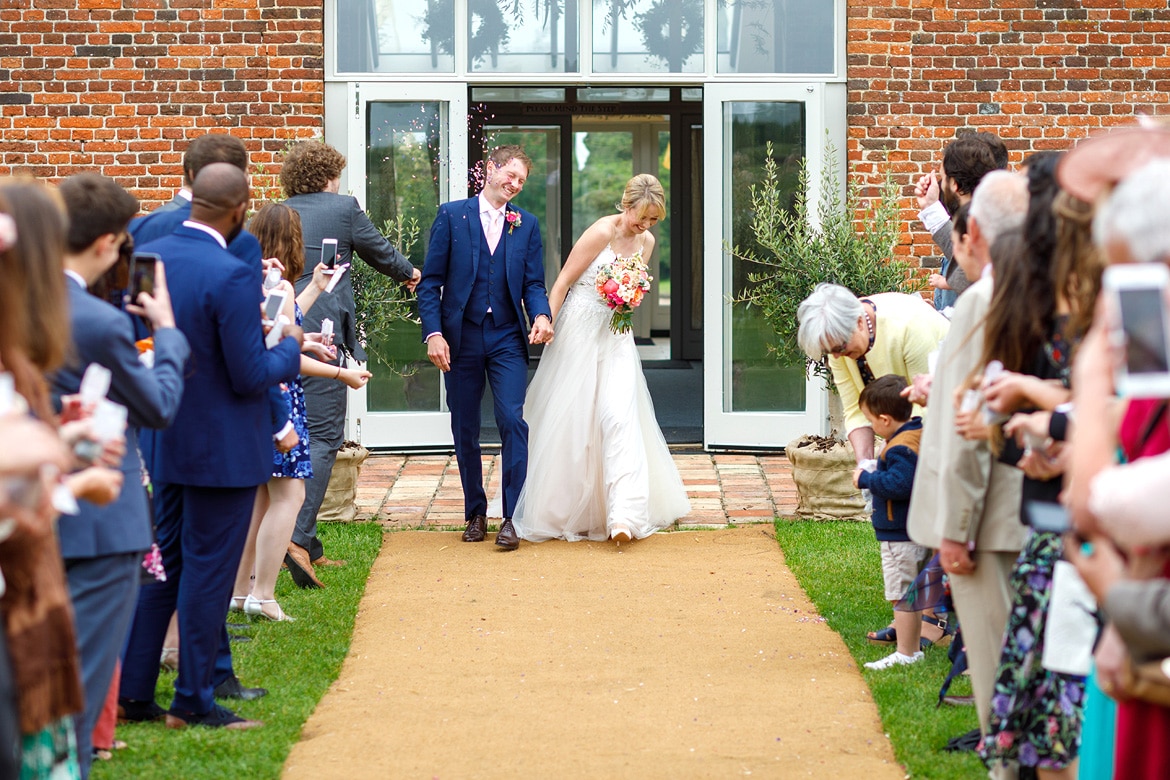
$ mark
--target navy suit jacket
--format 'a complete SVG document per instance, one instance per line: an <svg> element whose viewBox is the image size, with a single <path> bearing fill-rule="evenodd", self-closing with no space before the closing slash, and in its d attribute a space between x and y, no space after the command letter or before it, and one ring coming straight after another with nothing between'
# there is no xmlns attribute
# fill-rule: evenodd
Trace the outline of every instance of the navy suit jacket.
<svg viewBox="0 0 1170 780"><path fill-rule="evenodd" d="M483 230L479 213L479 196L441 205L432 227L423 273L417 291L423 338L439 331L447 341L453 356L459 353L464 312L477 276ZM527 337L526 319L520 304L532 320L542 314L552 319L544 283L543 246L538 220L533 214L508 204L505 209L520 213L520 226L511 227L505 223L501 236L505 251L505 273L521 336Z"/></svg>
<svg viewBox="0 0 1170 780"><path fill-rule="evenodd" d="M183 370L190 352L186 337L176 328L159 329L154 336L154 368L148 368L139 361L130 316L88 293L72 278L67 279L74 357L52 377L54 396L77 394L85 367L95 362L113 372L108 397L128 409L127 449L121 465L124 478L122 491L116 500L105 507L79 500L79 515L62 515L57 524L63 558L88 558L149 549L152 542L151 523L146 492L141 480L141 464L135 442L137 428L163 428L169 425L177 412L183 393Z"/></svg>
<svg viewBox="0 0 1170 780"><path fill-rule="evenodd" d="M128 230L134 240L136 251L144 251L144 245L169 235L185 221L190 219L191 201L177 193L172 200L148 214L134 219L130 223ZM259 266L262 258L262 251L258 240L251 234L246 231L242 231L228 243L228 251L241 259Z"/></svg>
<svg viewBox="0 0 1170 780"><path fill-rule="evenodd" d="M168 236L143 246L141 250L158 253L163 260L177 326L187 336L192 352L183 400L172 427L154 433L150 471L155 482L205 487L250 487L265 483L272 473L272 436L268 390L280 381L291 381L298 375L300 355L297 341L287 337L272 349L266 351L261 327L262 275L260 264L245 263L221 247L214 237L197 228L181 226Z"/></svg>

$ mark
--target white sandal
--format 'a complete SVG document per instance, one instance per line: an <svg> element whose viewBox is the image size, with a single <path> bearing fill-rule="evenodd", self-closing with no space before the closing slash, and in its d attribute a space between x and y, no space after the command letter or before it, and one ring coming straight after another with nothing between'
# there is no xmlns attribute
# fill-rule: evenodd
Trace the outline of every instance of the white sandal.
<svg viewBox="0 0 1170 780"><path fill-rule="evenodd" d="M243 610L245 614L255 617L262 617L275 622L294 622L295 618L285 614L279 604L275 599L263 600L257 599L249 594L245 599L243 605ZM276 605L276 617L263 610L265 604L272 604Z"/></svg>

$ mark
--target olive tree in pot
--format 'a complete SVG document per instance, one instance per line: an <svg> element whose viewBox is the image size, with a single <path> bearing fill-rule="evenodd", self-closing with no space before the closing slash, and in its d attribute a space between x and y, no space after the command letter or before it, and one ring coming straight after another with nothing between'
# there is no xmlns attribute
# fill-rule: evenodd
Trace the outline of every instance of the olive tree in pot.
<svg viewBox="0 0 1170 780"><path fill-rule="evenodd" d="M811 361L797 345L797 307L822 281L840 284L860 296L885 292L917 292L925 286L907 263L894 257L894 248L901 238L899 189L888 166L884 166L881 182L870 195L856 172L848 177L844 189L839 184L837 150L827 142L817 202L810 202L811 181L806 158L802 163L795 196L787 206L788 190L782 184L778 165L768 144L763 183L751 188L753 245L729 247L730 254L751 263L760 269L749 275L747 288L732 301L734 305L758 307L776 335L769 349L783 366L801 366L822 379L829 390L830 436L804 435L789 443L786 448L799 494L798 517L865 518L865 501L851 482L855 461L852 448L843 435L843 412L826 360Z"/></svg>
<svg viewBox="0 0 1170 780"><path fill-rule="evenodd" d="M379 273L355 256L349 270L354 294L356 327L359 341L367 352L377 353L380 339L387 334L395 323L406 322L418 324L413 295L400 282ZM360 442L346 440L340 448L318 516L318 520L348 522L357 519L356 492L361 468L370 453ZM400 214L395 221L387 220L380 229L383 235L407 257L420 234L416 220L406 220ZM409 365L402 366L383 360L393 371L405 376L414 369Z"/></svg>

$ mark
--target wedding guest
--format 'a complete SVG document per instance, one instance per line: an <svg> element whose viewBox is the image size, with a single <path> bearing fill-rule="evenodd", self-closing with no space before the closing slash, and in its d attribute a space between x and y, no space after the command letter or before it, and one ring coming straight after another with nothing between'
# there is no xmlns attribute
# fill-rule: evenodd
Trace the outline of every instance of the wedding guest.
<svg viewBox="0 0 1170 780"><path fill-rule="evenodd" d="M120 244L128 238L127 225L138 209L138 201L111 179L88 173L69 177L58 186L69 219L65 259L72 338L71 358L52 377L54 394L65 397L79 392L84 372L91 362L111 370L108 399L127 408L129 446L121 463L124 487L118 499L102 508L82 499L78 515L62 515L57 526L73 606L87 707L76 728L82 778L88 776L92 755L90 738L108 692L113 671L133 617L143 556L154 540L136 443L138 427L166 428L176 416L183 391L183 373L190 350L183 334L176 328L167 290L165 267L155 269L153 292L142 292L129 310L144 317L152 327L154 360L149 368L140 361L129 315L87 293L86 288L118 261Z"/></svg>
<svg viewBox="0 0 1170 780"><path fill-rule="evenodd" d="M274 449L272 477L258 489L248 537L236 578L232 609L276 621L291 621L275 598L276 580L290 541L298 512L304 500L305 481L313 477L302 380L299 378L283 385L300 443L289 450ZM250 221L249 228L261 243L265 258L276 258L284 267L284 288L292 292L291 282L303 275L304 251L299 214L288 205L269 202ZM364 386L372 374L366 370L332 365L324 361L334 359L337 352L327 345L321 345L320 360L305 354L301 356L301 376L313 376L340 382L356 389ZM288 301L292 321L301 326L305 312L311 310L331 278L325 264L319 264L313 270L312 281L297 297ZM305 348L314 345L306 336Z"/></svg>
<svg viewBox="0 0 1170 780"><path fill-rule="evenodd" d="M949 327L948 320L916 294L884 293L860 297L841 285L822 283L800 304L797 315L799 320L798 341L802 350L814 361L828 355L828 364L844 408L846 434L858 463L874 458L874 433L857 404L860 391L878 376L895 373L910 382L916 375L928 373L928 356L937 350Z"/></svg>
<svg viewBox="0 0 1170 780"><path fill-rule="evenodd" d="M525 408L531 432L527 476L512 519L518 536L531 542L558 538L626 541L646 537L684 517L691 510L686 491L657 423L631 329L623 332L612 327L613 312L597 292L598 277L615 263L645 269L653 255L656 240L650 229L666 214L664 189L656 177L643 173L627 181L619 213L602 217L581 235L554 284L548 300L560 336L546 347L527 394Z"/></svg>
<svg viewBox="0 0 1170 780"><path fill-rule="evenodd" d="M267 350L257 314L261 301L261 266L242 263L227 251L228 239L242 231L249 202L248 179L242 171L226 163L214 163L201 170L194 181L191 217L169 236L140 248L158 253L166 266L176 323L191 344L192 356L183 400L173 426L155 434L154 461L147 465L154 481L154 503L158 540L169 579L141 588L135 618L123 660L120 707L140 720L166 718L169 727L181 728L192 724L245 730L262 724L239 716L213 700L215 686L233 677L225 620L258 486L269 478L272 442L267 389L279 382L294 379L299 368L301 330L295 326L284 326L284 338ZM154 703L159 658L168 621L178 607L180 661L172 707L165 713Z"/></svg>
<svg viewBox="0 0 1170 780"><path fill-rule="evenodd" d="M929 282L934 291L934 305L940 311L953 306L957 298L971 283L954 257L951 241L951 221L961 205L969 203L974 189L986 174L997 169L1006 169L1008 158L1006 146L994 133L981 132L960 137L946 146L940 167L920 177L915 188L919 220L932 236L944 259L940 272L930 275Z"/></svg>
<svg viewBox="0 0 1170 780"><path fill-rule="evenodd" d="M336 267L341 268L358 257L377 272L396 279L413 292L422 274L378 231L354 196L339 194L341 174L347 162L344 156L332 147L317 141L307 141L296 144L288 153L281 168L281 183L289 206L300 215L305 255L302 274L295 282L296 289L303 292L313 281L313 268L319 263L323 238L336 240ZM347 387L329 378L307 375L303 382L308 423L313 477L305 482L306 497L300 509L285 562L295 583L302 588L324 587L313 566L343 564L326 558L317 534L317 518L344 435L347 401ZM344 366L347 355L362 363L367 357L358 339L351 273L344 273L332 292L322 294L311 311L306 311L305 330L318 333L325 318L333 322L340 353L333 366Z"/></svg>
<svg viewBox="0 0 1170 780"><path fill-rule="evenodd" d="M37 422L12 409L4 425L25 447L5 449L0 458L0 470L23 475L21 496L9 496L0 513L4 539L0 544L0 574L4 575L0 609L16 689L23 758L20 776L43 777L59 771L67 776L79 774L72 718L84 709L77 650L63 565L53 526L56 514L51 497L57 481L54 475L73 467L73 460L48 429L54 421L45 374L60 367L68 350L69 332L62 261L67 223L58 201L47 188L30 180L0 180L0 218L7 217L0 226L0 275L4 280L0 301L0 372L11 372L18 402L41 420ZM11 743L0 743L0 755L11 758Z"/></svg>
<svg viewBox="0 0 1170 780"><path fill-rule="evenodd" d="M924 424L921 452L928 454L920 460L912 492L907 526L912 540L939 551L940 560L950 580L953 600L962 627L981 732L986 734L990 722L992 694L1010 600L1009 578L1025 536L1018 517L1022 474L1012 466L997 461L986 441L964 439L954 426L956 392L981 365L984 322L993 289L992 276L985 271L991 265L991 242L1021 225L1027 208L1026 180L1015 174L998 171L986 175L974 192L967 223L970 247L965 273L976 282L957 300L947 337L940 348Z"/></svg>
<svg viewBox="0 0 1170 780"><path fill-rule="evenodd" d="M905 528L910 496L918 461L922 419L913 415L913 405L900 394L907 385L905 378L895 375L885 375L866 386L859 395L859 405L874 431L885 443L873 471L859 468L853 472L854 487L870 490L874 498L871 521L880 545L885 596L894 608L894 624L897 645L894 651L881 659L865 664L866 668L879 670L920 661L925 657L919 646L923 613L919 611L897 610L896 607L930 555L929 551L911 540Z"/></svg>

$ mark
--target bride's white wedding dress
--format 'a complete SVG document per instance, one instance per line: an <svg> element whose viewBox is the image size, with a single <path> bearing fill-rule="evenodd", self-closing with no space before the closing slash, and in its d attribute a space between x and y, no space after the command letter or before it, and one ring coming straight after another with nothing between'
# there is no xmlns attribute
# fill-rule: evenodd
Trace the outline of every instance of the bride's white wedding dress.
<svg viewBox="0 0 1170 780"><path fill-rule="evenodd" d="M628 531L634 538L644 538L689 513L690 503L656 419L632 333L614 334L608 325L613 314L594 289L598 270L617 256L608 245L572 286L555 324L555 339L544 350L526 398L524 414L530 429L527 478L512 519L518 536L529 541L607 539L615 529Z"/></svg>

